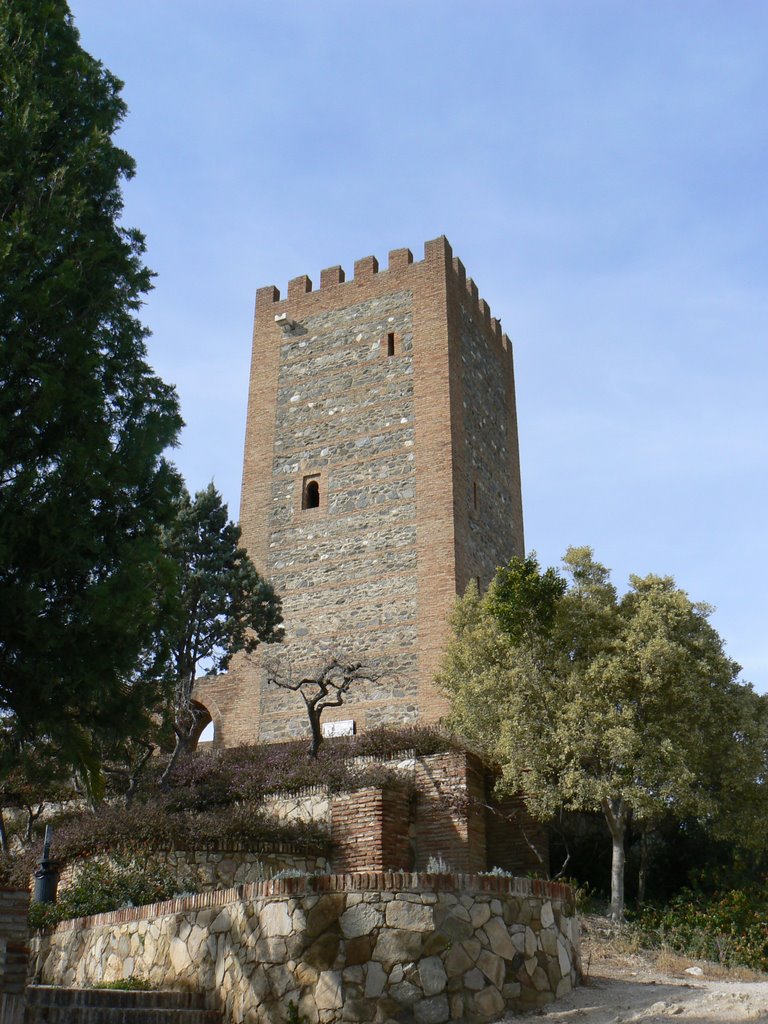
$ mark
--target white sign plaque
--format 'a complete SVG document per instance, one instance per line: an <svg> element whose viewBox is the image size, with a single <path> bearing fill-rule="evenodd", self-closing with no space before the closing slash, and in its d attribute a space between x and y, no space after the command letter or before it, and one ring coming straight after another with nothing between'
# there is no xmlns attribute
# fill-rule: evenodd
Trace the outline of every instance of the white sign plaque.
<svg viewBox="0 0 768 1024"><path fill-rule="evenodd" d="M350 736L355 734L355 724L354 720L348 720L344 721L327 722L322 724L322 734L324 738L343 736Z"/></svg>

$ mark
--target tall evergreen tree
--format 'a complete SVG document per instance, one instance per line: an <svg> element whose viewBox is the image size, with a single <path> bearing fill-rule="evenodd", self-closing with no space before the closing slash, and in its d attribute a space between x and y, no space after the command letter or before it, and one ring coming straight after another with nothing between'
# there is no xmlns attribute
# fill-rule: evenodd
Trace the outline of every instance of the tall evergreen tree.
<svg viewBox="0 0 768 1024"><path fill-rule="evenodd" d="M164 550L176 569L175 589L154 648L167 658L163 674L153 665L148 677L164 679L170 720L175 734L174 752L161 780L165 786L178 758L194 748L202 730L210 719L207 711L193 700L192 693L198 672L214 675L227 670L234 653L253 652L260 642L280 642L283 637L281 603L270 584L260 576L240 542L241 528L228 519L228 509L214 485L210 485L192 498L184 491L178 499L176 516L164 533Z"/></svg>
<svg viewBox="0 0 768 1024"><path fill-rule="evenodd" d="M134 162L111 138L126 113L119 81L82 48L65 0L2 0L0 16L0 711L24 735L45 734L75 758L88 758L90 732L139 716L140 708L126 703L138 657L152 643L155 598L163 571L159 529L172 513L178 478L161 453L175 441L181 423L174 391L154 374L146 362L146 331L137 315L152 276L143 264L144 240L139 232L121 226L122 183L134 174Z"/></svg>

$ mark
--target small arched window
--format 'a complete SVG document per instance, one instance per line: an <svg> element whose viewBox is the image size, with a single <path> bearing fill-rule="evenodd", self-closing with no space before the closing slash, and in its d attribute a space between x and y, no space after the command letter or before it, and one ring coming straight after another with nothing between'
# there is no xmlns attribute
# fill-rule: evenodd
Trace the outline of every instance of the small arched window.
<svg viewBox="0 0 768 1024"><path fill-rule="evenodd" d="M304 482L302 498L302 509L311 509L318 508L320 504L320 492L319 479L311 477L305 478Z"/></svg>

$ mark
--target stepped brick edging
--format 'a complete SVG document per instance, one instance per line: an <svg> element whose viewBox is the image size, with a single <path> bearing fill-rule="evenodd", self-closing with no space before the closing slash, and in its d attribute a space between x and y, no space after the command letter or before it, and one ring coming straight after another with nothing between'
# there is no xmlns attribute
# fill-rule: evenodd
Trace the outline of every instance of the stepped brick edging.
<svg viewBox="0 0 768 1024"><path fill-rule="evenodd" d="M27 991L23 1024L125 1024L126 1020L138 1024L221 1024L221 1013L205 1007L204 993L174 990L138 991L123 991L88 988L64 988L53 986L30 986ZM17 1021L8 1024L22 1024L22 1016ZM0 1017L0 1024L6 1023Z"/></svg>
<svg viewBox="0 0 768 1024"><path fill-rule="evenodd" d="M478 874L371 871L365 872L265 880L210 892L190 895L152 904L73 919L59 923L52 931L58 932L151 919L167 915L192 912L219 907L238 900L253 900L271 897L294 896L317 893L370 892L432 893L443 892L482 893L563 901L566 905L573 905L574 899L570 885L541 879Z"/></svg>
<svg viewBox="0 0 768 1024"><path fill-rule="evenodd" d="M15 1022L14 1014L18 1014L18 1002L24 990L29 956L29 940L28 915L30 896L30 891L2 887L0 891L0 1024Z"/></svg>

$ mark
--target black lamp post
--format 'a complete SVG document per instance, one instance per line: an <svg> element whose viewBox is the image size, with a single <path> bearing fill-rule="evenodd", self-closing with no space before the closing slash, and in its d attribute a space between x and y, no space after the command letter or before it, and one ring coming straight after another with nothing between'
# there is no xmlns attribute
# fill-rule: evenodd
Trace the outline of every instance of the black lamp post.
<svg viewBox="0 0 768 1024"><path fill-rule="evenodd" d="M35 881L32 902L47 903L56 903L58 876L58 869L55 862L50 858L50 852L53 828L49 823L45 830L43 855L40 864L34 873Z"/></svg>

